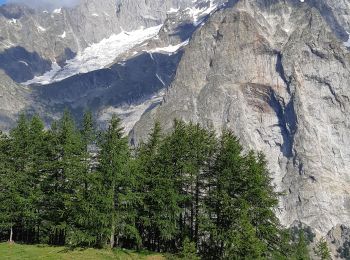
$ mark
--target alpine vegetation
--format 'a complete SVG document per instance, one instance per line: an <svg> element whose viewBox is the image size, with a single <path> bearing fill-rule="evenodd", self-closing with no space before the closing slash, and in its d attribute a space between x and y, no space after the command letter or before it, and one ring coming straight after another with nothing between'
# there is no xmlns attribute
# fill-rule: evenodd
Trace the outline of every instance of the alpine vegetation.
<svg viewBox="0 0 350 260"><path fill-rule="evenodd" d="M86 113L78 127L67 110L59 121L53 123L49 129L45 129L42 120L37 116L30 117L20 116L16 127L7 134L0 134L0 239L15 242L35 244L65 245L71 247L119 247L138 250L145 249L171 254L184 259L290 259L300 253L308 254L307 244L302 235L295 239L280 224L275 212L280 194L275 192L263 154L245 150L231 131L226 130L218 136L214 131L207 130L196 124L174 121L173 129L166 135L157 122L146 140L137 147L130 147L118 117L113 115L105 132L97 130L91 113Z"/></svg>

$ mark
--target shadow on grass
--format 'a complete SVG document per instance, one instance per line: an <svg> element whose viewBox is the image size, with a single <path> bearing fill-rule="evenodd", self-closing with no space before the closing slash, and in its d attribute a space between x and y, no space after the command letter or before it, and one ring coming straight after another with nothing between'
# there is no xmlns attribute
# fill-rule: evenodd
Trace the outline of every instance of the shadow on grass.
<svg viewBox="0 0 350 260"><path fill-rule="evenodd" d="M67 247L63 247L65 248L57 252L60 253L67 253L76 251L81 252L85 251L89 249L92 249L99 250L99 248L83 247L73 247L65 246Z"/></svg>

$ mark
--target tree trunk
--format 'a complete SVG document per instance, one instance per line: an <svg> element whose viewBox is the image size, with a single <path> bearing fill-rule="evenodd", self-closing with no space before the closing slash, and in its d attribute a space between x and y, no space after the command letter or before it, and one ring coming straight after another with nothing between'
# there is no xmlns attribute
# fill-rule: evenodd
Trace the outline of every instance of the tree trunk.
<svg viewBox="0 0 350 260"><path fill-rule="evenodd" d="M11 226L10 231L10 235L9 242L11 243L15 242L13 240L13 226Z"/></svg>
<svg viewBox="0 0 350 260"><path fill-rule="evenodd" d="M119 239L120 235L118 232L118 236L117 234L115 244L118 248L119 246Z"/></svg>
<svg viewBox="0 0 350 260"><path fill-rule="evenodd" d="M37 227L37 232L36 243L39 244L40 242L40 224L38 224Z"/></svg>
<svg viewBox="0 0 350 260"><path fill-rule="evenodd" d="M111 190L113 193L111 204L112 213L111 220L111 229L110 244L110 248L113 249L115 244L115 228L116 230L115 221L115 214L114 216L115 208L115 185L114 180L112 184Z"/></svg>
<svg viewBox="0 0 350 260"><path fill-rule="evenodd" d="M199 179L199 173L196 178L196 183L195 200L195 239L196 247L198 250L199 242L199 203L200 189L199 184L200 186Z"/></svg>
<svg viewBox="0 0 350 260"><path fill-rule="evenodd" d="M114 221L113 221L111 229L110 244L110 248L113 249L115 242L115 228Z"/></svg>

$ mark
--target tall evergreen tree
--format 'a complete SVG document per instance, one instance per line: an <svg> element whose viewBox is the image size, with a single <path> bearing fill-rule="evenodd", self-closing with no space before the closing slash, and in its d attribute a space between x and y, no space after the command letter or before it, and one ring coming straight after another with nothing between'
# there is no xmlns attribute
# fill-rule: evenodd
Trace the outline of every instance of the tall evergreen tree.
<svg viewBox="0 0 350 260"><path fill-rule="evenodd" d="M93 117L91 112L85 112L82 127L80 134L82 148L81 148L80 161L78 171L75 176L74 199L70 205L71 216L70 217L68 239L70 244L76 246L96 246L101 244L101 227L99 211L100 196L99 184L97 176L94 168L96 163L95 153L97 153L96 138L97 133L94 122Z"/></svg>
<svg viewBox="0 0 350 260"><path fill-rule="evenodd" d="M138 190L140 198L138 209L138 218L137 223L140 234L146 246L150 248L155 247L155 236L159 234L156 228L154 215L156 214L156 208L154 203L154 192L157 186L157 176L159 172L159 165L157 159L159 155L159 150L162 140L161 128L159 123L157 122L148 137L147 141L141 143L136 152L136 158L138 178L140 184Z"/></svg>
<svg viewBox="0 0 350 260"><path fill-rule="evenodd" d="M62 150L60 141L59 122L53 122L50 129L47 132L45 141L46 145L45 151L47 159L43 164L43 178L41 188L43 193L43 197L41 205L42 224L41 225L41 243L58 244L60 225L63 222L65 213L64 196L66 179L65 181L61 163L62 161Z"/></svg>
<svg viewBox="0 0 350 260"><path fill-rule="evenodd" d="M30 152L29 125L26 115L20 115L17 124L15 128L11 130L10 135L10 152L9 162L11 166L10 174L14 177L9 181L15 181L12 186L12 195L14 196L15 202L13 206L17 205L17 210L14 209L12 214L16 214L17 220L13 225L18 231L16 235L17 239L23 239L23 233L26 228L26 221L29 216L29 212L31 212L31 207L29 198L30 194L30 183L27 182L30 177L30 160L29 156Z"/></svg>
<svg viewBox="0 0 350 260"><path fill-rule="evenodd" d="M321 260L327 260L332 259L331 256L331 252L328 247L327 241L322 237L318 243L317 243L315 252L317 253L315 254L321 258Z"/></svg>
<svg viewBox="0 0 350 260"><path fill-rule="evenodd" d="M308 247L308 243L306 239L304 230L302 229L300 229L298 235L297 244L296 242L295 249L295 259L298 260L308 260L310 259Z"/></svg>
<svg viewBox="0 0 350 260"><path fill-rule="evenodd" d="M48 134L48 151L49 161L46 167L47 174L44 186L46 219L48 220L49 243L58 245L65 244L67 233L67 228L71 226L74 218L73 214L75 202L77 201L77 191L80 185L82 175L84 171L83 150L83 144L80 132L76 128L74 120L68 111L65 111L59 122L53 124Z"/></svg>
<svg viewBox="0 0 350 260"><path fill-rule="evenodd" d="M44 166L46 161L47 163L46 144L45 140L46 138L46 132L44 128L44 124L39 116L34 115L29 123L28 146L28 157L29 162L28 169L27 184L28 204L26 208L27 214L27 228L31 231L30 240L26 242L40 242L40 228L42 220L41 211L41 207L43 199L42 181L45 178L44 173L45 171Z"/></svg>
<svg viewBox="0 0 350 260"><path fill-rule="evenodd" d="M153 250L164 250L168 249L176 251L181 248L182 242L180 238L183 234L189 233L185 228L181 217L183 214L183 209L187 199L184 189L182 180L185 175L185 158L188 156L189 146L185 139L186 135L186 125L182 122L176 120L174 130L162 140L158 153L153 164L154 166L150 175L152 176L152 183L150 195L152 217L154 230Z"/></svg>
<svg viewBox="0 0 350 260"><path fill-rule="evenodd" d="M130 153L127 139L124 135L123 129L121 126L121 120L115 115L113 115L106 132L102 135L102 139L100 145L99 167L98 171L101 176L102 186L105 193L105 201L103 211L105 215L106 219L105 223L108 223L109 239L110 246L112 249L115 245L119 246L119 240L121 237L134 238L138 237L135 225L134 212L135 211L132 193L133 193L133 184L131 178L130 172L128 172L129 168Z"/></svg>
<svg viewBox="0 0 350 260"><path fill-rule="evenodd" d="M278 194L274 192L264 159L261 155L256 156L252 152L247 155L243 155L242 148L237 138L230 131L225 131L222 135L220 148L218 153L213 171L209 181L209 191L207 205L208 215L211 220L211 224L206 228L210 235L208 248L210 249L209 255L225 259L237 259L248 258L257 259L267 257L272 250L277 250L278 244L276 241L280 241L280 229L278 220L275 215L273 209L278 205Z"/></svg>
<svg viewBox="0 0 350 260"><path fill-rule="evenodd" d="M186 167L185 169L186 173L184 177L184 183L183 187L187 188L186 192L188 209L184 210L190 212L189 219L190 238L196 243L197 248L200 241L199 227L201 224L201 216L203 213L203 201L205 194L206 175L210 168L211 161L214 154L216 146L216 141L214 132L206 130L198 125L190 123L186 127L187 137L186 141L189 146L188 155L186 159ZM184 237L181 238L183 241Z"/></svg>
<svg viewBox="0 0 350 260"><path fill-rule="evenodd" d="M8 233L8 241L12 243L14 239L14 227L16 223L19 219L21 214L22 204L21 194L20 193L17 180L18 176L14 171L14 169L10 163L11 159L11 152L10 140L5 134L1 133L0 138L0 202L0 229Z"/></svg>

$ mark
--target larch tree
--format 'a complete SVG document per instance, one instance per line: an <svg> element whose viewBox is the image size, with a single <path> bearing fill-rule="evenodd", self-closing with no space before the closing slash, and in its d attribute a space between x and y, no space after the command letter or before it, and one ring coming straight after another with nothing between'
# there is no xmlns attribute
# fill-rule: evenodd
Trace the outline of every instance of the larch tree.
<svg viewBox="0 0 350 260"><path fill-rule="evenodd" d="M281 235L279 222L274 212L275 207L278 205L278 198L279 194L275 192L267 168L263 155L256 155L252 152L244 154L243 149L238 140L230 131L224 131L221 137L220 147L215 162L214 168L209 183L210 187L207 202L208 215L211 220L206 228L209 235L208 246L209 252L212 256L224 259L240 259L244 258L253 259L260 259L268 257L270 253L278 247Z"/></svg>
<svg viewBox="0 0 350 260"><path fill-rule="evenodd" d="M122 234L122 232L126 227L123 222L127 209L130 205L127 197L129 186L125 177L127 173L129 160L130 160L130 152L127 139L124 135L123 127L121 125L121 120L115 115L113 115L109 123L109 127L102 136L100 142L100 150L98 171L101 177L103 190L104 190L104 202L102 210L105 214L106 221L109 227L109 244L111 248L118 244L118 240Z"/></svg>
<svg viewBox="0 0 350 260"><path fill-rule="evenodd" d="M0 229L8 231L8 240L11 244L14 240L14 225L19 219L21 212L21 202L20 193L17 186L17 179L18 175L14 171L13 167L10 163L11 159L10 146L10 141L7 135L1 133L0 136L0 202Z"/></svg>

